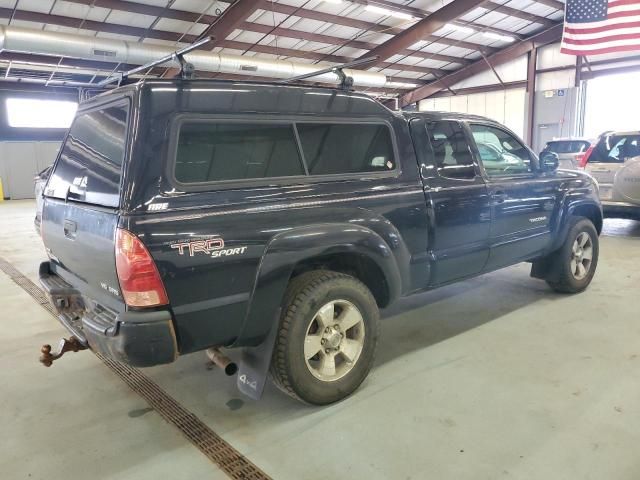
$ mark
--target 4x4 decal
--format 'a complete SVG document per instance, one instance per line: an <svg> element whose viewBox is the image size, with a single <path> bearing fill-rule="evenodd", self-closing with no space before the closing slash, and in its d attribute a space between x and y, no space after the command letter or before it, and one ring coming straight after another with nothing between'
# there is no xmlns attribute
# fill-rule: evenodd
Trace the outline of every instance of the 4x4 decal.
<svg viewBox="0 0 640 480"><path fill-rule="evenodd" d="M206 239L196 240L180 242L171 244L171 249L177 249L179 255L188 255L192 258L197 253L201 253L209 255L213 258L217 258L227 256L243 255L247 250L247 246L231 248L225 248L225 241L220 237L213 237Z"/></svg>

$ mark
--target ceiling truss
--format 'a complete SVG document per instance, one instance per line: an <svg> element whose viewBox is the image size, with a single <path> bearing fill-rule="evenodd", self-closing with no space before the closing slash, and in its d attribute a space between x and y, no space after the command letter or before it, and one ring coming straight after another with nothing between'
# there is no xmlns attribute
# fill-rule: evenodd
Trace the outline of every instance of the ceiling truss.
<svg viewBox="0 0 640 480"><path fill-rule="evenodd" d="M48 13L25 10L18 3L12 8L0 8L0 17L5 23L26 22L91 31L137 38L141 42L165 41L179 45L191 43L205 36L212 36L213 40L206 48L219 48L236 54L265 55L314 63L346 63L358 58L377 56L378 60L366 68L386 73L395 82L402 83L404 89L384 89L384 93L400 93L400 104L406 105L452 87L455 83L486 68L492 68L526 48L538 34L550 38L549 31L557 32L560 12L564 9L564 3L556 0L530 0L553 9L553 14L542 16L497 0L474 1L468 0L453 0L434 12L386 0L343 0L344 13L328 13L318 6L322 0L281 3L270 0L240 0L221 2L201 2L216 7L197 12L173 8L174 1L168 0L165 6L151 5L133 0L55 0ZM62 67L94 70L93 79L114 70L113 64L93 61L1 52L0 61L10 62L9 68L5 68L6 76L20 64L51 65L50 79L54 78ZM100 21L88 15L92 8L152 17L154 21L144 27L109 21L110 14ZM406 15L403 20L394 21L387 14L374 23L356 12L370 5ZM65 2L89 7L83 18L67 15L62 8L53 8ZM178 31L157 26L162 19L182 21L192 26ZM514 43L484 41L472 33L486 33L511 38ZM496 13L513 20L510 27L485 20ZM306 21L323 22L324 28L308 28L297 24ZM470 33L465 37L442 32L448 24L454 31ZM250 32L258 41L236 38L241 31ZM212 74L217 78L251 78L238 75ZM174 74L174 69L157 69L158 76ZM273 25L265 24L264 13L273 14ZM334 34L342 27L349 27L340 36ZM286 48L278 44L278 39L286 39ZM122 70L130 66L118 65L116 69ZM525 29L535 35L521 33Z"/></svg>

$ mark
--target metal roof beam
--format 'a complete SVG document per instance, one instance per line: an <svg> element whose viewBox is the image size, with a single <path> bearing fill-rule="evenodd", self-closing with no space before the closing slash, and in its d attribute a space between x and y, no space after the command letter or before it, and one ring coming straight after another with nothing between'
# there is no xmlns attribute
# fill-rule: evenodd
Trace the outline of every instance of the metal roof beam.
<svg viewBox="0 0 640 480"><path fill-rule="evenodd" d="M197 38L200 39L209 36L213 36L213 40L209 46L214 46L219 42L225 40L236 28L259 8L259 3L254 0L237 0L226 8L223 12L221 16L216 18Z"/></svg>
<svg viewBox="0 0 640 480"><path fill-rule="evenodd" d="M565 7L565 3L562 2L557 0L536 0L536 2L556 9L557 10L564 12Z"/></svg>
<svg viewBox="0 0 640 480"><path fill-rule="evenodd" d="M550 20L544 17L503 5L494 1L486 1L482 6L482 2L478 2L477 7L498 12L532 22L539 23L542 25L548 25ZM387 0L351 0L352 2L364 5L371 4L392 10L409 14L417 18L424 18L433 13L429 11L404 5L400 5ZM554 0L546 0L549 1L556 1Z"/></svg>
<svg viewBox="0 0 640 480"><path fill-rule="evenodd" d="M207 24L213 24L219 17L210 15L201 15L197 13L181 10L171 8L167 9L158 6L143 4L125 0L64 0L68 2L89 6L93 6L122 11L141 14L156 17L160 17L184 21L192 23L195 22Z"/></svg>
<svg viewBox="0 0 640 480"><path fill-rule="evenodd" d="M469 78L490 68L489 64L494 67L518 58L528 53L537 47L562 40L563 23L559 23L552 27L500 51L484 59L484 58L468 66L454 72L438 80L419 88L404 94L399 101L403 107L429 97L439 91L449 88L465 79Z"/></svg>
<svg viewBox="0 0 640 480"><path fill-rule="evenodd" d="M14 17L16 20L29 21L37 23L45 23L73 28L78 28L82 25L84 29L137 37L145 34L147 38L176 42L181 41L187 43L194 43L198 38L194 35L184 35L174 32L159 30L148 30L144 28L81 19L79 18L45 14L45 13L17 10ZM222 40L217 43L218 47L240 50L252 50L256 52L287 56L297 58L320 60L335 63L346 63L353 60L353 57L349 57L295 49L286 49L278 48L267 45L254 44L229 40ZM397 64L382 63L380 67L384 68L388 67L402 71L410 71L420 73L424 75L431 74L446 74L447 71L434 68ZM9 18L12 12L11 8L0 8L0 18Z"/></svg>
<svg viewBox="0 0 640 480"><path fill-rule="evenodd" d="M352 40L326 35L279 27L274 28L267 25L247 22L243 22L239 28L277 36L301 39L314 42L353 48L369 51L377 47L378 44L356 40ZM471 64L471 60L458 57L408 49L404 49L400 54L449 63L454 63L464 65Z"/></svg>
<svg viewBox="0 0 640 480"><path fill-rule="evenodd" d="M387 0L349 0L355 3L366 5L375 5L390 10L408 14L418 19L423 19L434 13L434 12L404 5L400 5ZM515 16L531 22L534 17L536 23L540 23L544 25L549 19L507 7L501 4L488 0L484 2L480 1L476 3L475 7L481 8ZM518 36L514 32L486 25L473 21L465 21L454 19L448 23L451 23L479 30L488 31L503 35L507 35Z"/></svg>
<svg viewBox="0 0 640 480"><path fill-rule="evenodd" d="M454 0L427 17L419 21L394 37L372 49L360 58L372 56L376 56L380 59L370 66L374 66L395 55L400 54L410 46L422 40L427 36L432 34L448 23L476 8L484 3L473 0Z"/></svg>
<svg viewBox="0 0 640 480"><path fill-rule="evenodd" d="M281 3L274 3L269 0L255 0L257 6L263 10L288 15L292 15L315 20L369 31L377 33L383 33L394 35L401 33L403 29L364 21L344 16L330 14L313 10L296 7ZM197 13L172 8L165 11L163 7L141 4L123 0L95 0L95 6L133 13L138 13L153 16L163 16L167 18L191 22L210 24L216 21L217 17L209 15L201 15ZM497 49L472 42L460 41L432 36L428 36L425 40L451 46L456 46L471 50L481 51L485 53L493 53ZM89 6L94 5L94 0L65 0L69 2ZM252 27L258 24L248 23L241 27L252 32Z"/></svg>
<svg viewBox="0 0 640 480"><path fill-rule="evenodd" d="M290 15L298 16L304 18L325 22L332 24L345 26L377 33L382 33L390 35L396 35L402 32L404 28L392 27L382 24L378 24L344 16L330 14L302 8L295 7L281 3L273 3L268 0L257 0L264 4L263 10ZM470 50L481 51L485 53L492 53L497 50L488 46L471 42L454 40L446 37L429 36L423 40L450 46L456 46Z"/></svg>

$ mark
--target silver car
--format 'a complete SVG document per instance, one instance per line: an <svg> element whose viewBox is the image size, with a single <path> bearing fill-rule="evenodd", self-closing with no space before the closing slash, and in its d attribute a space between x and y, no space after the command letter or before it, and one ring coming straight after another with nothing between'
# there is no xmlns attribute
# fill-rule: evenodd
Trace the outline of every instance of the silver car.
<svg viewBox="0 0 640 480"><path fill-rule="evenodd" d="M559 168L567 170L574 170L578 169L582 166L583 158L593 142L584 138L559 138L547 143L540 155L545 152L552 152L558 154Z"/></svg>
<svg viewBox="0 0 640 480"><path fill-rule="evenodd" d="M602 135L594 146L587 152L585 160L585 170L596 179L600 187L600 195L605 215L612 217L631 218L640 220L640 130L631 132L610 132Z"/></svg>

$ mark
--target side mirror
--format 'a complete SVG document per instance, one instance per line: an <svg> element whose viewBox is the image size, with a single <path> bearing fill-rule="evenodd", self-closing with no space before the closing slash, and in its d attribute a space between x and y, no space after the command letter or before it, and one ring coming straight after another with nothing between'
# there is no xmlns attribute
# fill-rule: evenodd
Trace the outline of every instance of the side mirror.
<svg viewBox="0 0 640 480"><path fill-rule="evenodd" d="M548 152L542 152L539 158L540 171L544 172L551 172L557 170L559 163L559 158L556 153L547 151Z"/></svg>

